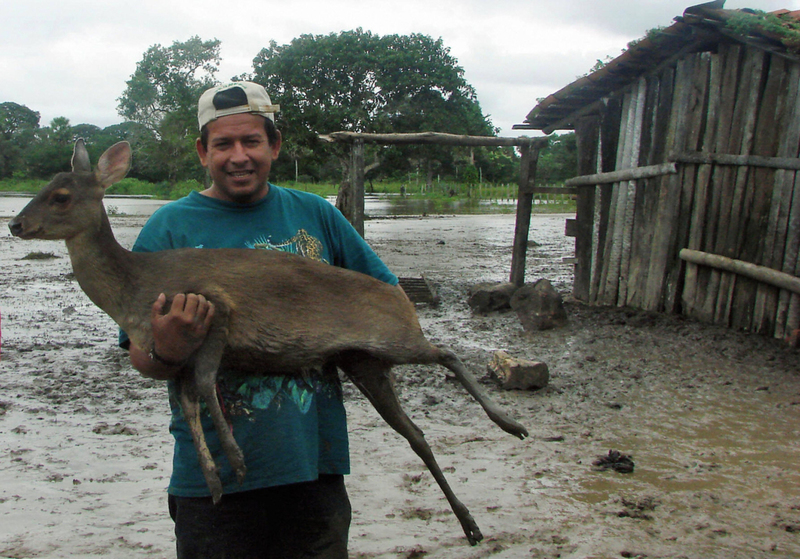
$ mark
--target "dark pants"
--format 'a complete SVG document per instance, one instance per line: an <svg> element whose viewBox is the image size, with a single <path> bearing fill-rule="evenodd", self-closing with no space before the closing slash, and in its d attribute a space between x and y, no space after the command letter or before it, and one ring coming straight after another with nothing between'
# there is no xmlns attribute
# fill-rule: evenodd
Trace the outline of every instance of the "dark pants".
<svg viewBox="0 0 800 559"><path fill-rule="evenodd" d="M178 559L297 559L304 558L327 559L347 559L347 544L351 510L342 475L324 475L317 481L223 495L221 502L214 506L210 498L193 498L169 496L169 512L175 523Z"/></svg>

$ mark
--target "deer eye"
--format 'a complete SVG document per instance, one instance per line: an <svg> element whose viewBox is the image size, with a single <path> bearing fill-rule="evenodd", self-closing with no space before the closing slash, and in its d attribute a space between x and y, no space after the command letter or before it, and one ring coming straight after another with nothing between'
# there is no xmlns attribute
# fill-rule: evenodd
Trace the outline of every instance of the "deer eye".
<svg viewBox="0 0 800 559"><path fill-rule="evenodd" d="M52 194L51 199L52 202L58 205L65 205L71 200L71 196L68 191L57 191Z"/></svg>

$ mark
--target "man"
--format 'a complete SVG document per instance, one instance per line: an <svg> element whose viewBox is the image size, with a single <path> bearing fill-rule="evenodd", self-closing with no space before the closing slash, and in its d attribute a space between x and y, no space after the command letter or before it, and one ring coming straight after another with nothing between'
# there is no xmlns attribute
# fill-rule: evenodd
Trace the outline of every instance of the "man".
<svg viewBox="0 0 800 559"><path fill-rule="evenodd" d="M214 506L197 461L195 449L175 396L174 382L169 382L172 413L170 428L176 440L169 492L169 511L175 523L178 558L322 557L346 558L351 508L342 477L349 472L349 451L341 388L334 368L299 376L288 370L286 376L245 377L221 369L217 390L248 468L244 484L237 484L208 417L204 417L204 431L224 485L224 497ZM284 250L365 273L394 285L399 282L339 212L326 201L314 195L278 187L268 182L271 166L280 153L281 137L273 122L275 107L262 86L248 82L238 82L213 88L202 95L197 108L201 135L196 145L201 164L207 169L213 183L206 191L195 192L158 210L143 228L133 250L154 251L184 247L217 248L221 247ZM131 364L145 376L171 381L180 374L181 366L202 343L214 313L213 303L197 293L176 296L168 309L163 295L154 303L151 318L155 342L152 348L136 348L122 333L121 344L129 347Z"/></svg>

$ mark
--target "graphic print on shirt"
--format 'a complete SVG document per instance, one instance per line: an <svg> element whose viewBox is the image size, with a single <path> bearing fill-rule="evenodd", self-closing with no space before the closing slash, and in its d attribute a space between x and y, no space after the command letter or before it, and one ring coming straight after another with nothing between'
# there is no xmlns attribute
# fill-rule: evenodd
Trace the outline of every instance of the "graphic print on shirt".
<svg viewBox="0 0 800 559"><path fill-rule="evenodd" d="M248 243L248 248L264 249L269 250L278 250L306 257L329 264L323 257L323 247L321 242L303 229L299 229L295 235L288 240L277 243L272 243L269 238L261 238L252 243Z"/></svg>

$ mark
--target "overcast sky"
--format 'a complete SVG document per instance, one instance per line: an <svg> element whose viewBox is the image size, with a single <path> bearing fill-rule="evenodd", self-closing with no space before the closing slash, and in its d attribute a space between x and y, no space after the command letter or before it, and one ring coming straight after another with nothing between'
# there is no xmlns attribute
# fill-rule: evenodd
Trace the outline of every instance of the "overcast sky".
<svg viewBox="0 0 800 559"><path fill-rule="evenodd" d="M648 29L669 24L695 1L687 0L490 0L406 0L401 2L378 0L318 0L213 2L206 0L140 0L125 3L112 0L3 0L0 4L0 102L13 101L41 113L41 126L62 115L73 124L88 123L104 127L121 121L116 109L117 101L146 49L155 44L167 46L195 35L221 41L222 64L217 77L220 81L252 70L252 58L272 40L282 45L302 34L329 34L360 27L379 35L421 33L442 39L465 72L466 79L475 87L483 110L504 135L521 135L510 126L521 122L538 99L567 85L608 55L617 56L629 41L641 37ZM727 0L726 9L747 7L761 10L800 9L800 0Z"/></svg>

